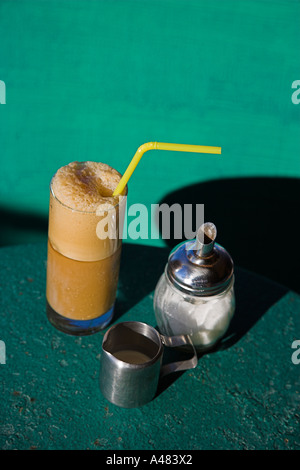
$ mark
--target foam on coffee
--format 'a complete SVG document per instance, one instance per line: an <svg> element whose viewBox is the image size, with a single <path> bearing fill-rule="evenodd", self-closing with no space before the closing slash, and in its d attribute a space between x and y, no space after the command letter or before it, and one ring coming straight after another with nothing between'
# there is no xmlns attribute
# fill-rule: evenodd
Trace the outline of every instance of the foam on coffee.
<svg viewBox="0 0 300 470"><path fill-rule="evenodd" d="M73 209L83 211L91 212L95 211L100 204L109 203L115 205L119 199L112 196L113 192L117 186L121 178L120 173L105 163L88 161L86 162L79 162L75 161L59 169L54 176L52 182L52 191L54 195L60 202Z"/></svg>
<svg viewBox="0 0 300 470"><path fill-rule="evenodd" d="M105 211L114 209L118 227L120 213L124 214L126 199L122 196L113 197L112 195L120 180L121 176L119 172L105 163L86 161L88 162L73 162L59 169L54 176L51 183L49 215L49 241L54 249L66 257L80 261L96 261L107 258L117 251L121 244L118 233L116 238L102 240L97 237L97 225L105 215ZM124 194L128 191L126 187Z"/></svg>

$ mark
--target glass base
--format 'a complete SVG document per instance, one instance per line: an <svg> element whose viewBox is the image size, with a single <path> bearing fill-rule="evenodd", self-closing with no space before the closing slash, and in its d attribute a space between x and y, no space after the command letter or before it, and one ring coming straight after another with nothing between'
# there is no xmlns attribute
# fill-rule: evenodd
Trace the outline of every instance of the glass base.
<svg viewBox="0 0 300 470"><path fill-rule="evenodd" d="M71 335L80 336L84 336L93 334L105 328L109 324L113 317L114 311L114 305L107 312L96 318L88 320L81 320L71 319L63 316L54 311L47 301L46 306L46 310L48 319L53 326L59 330L63 332Z"/></svg>

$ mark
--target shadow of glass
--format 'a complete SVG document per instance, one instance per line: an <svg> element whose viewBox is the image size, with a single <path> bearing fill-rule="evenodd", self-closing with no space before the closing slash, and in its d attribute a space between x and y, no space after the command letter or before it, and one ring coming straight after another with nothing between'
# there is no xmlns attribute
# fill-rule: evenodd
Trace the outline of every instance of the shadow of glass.
<svg viewBox="0 0 300 470"><path fill-rule="evenodd" d="M212 349L198 354L199 361L205 354L214 353L229 348L239 341L259 320L265 313L291 289L299 292L298 269L300 262L300 252L294 249L292 244L295 230L295 219L298 212L298 202L300 191L300 180L295 178L234 178L204 182L179 189L167 195L159 204L192 204L193 208L198 204L204 204L205 221L212 221L217 227L219 235L217 241L229 251L235 263L235 284L236 306L235 314L225 335ZM180 372L164 377L160 381L156 396L160 394L185 372ZM171 249L186 238L176 239L171 227L171 237L166 242ZM165 361L173 361L172 352L168 351ZM176 360L184 360L184 353L177 352ZM182 232L184 235L184 227L182 221ZM193 226L194 231L198 227Z"/></svg>
<svg viewBox="0 0 300 470"><path fill-rule="evenodd" d="M218 232L217 241L229 251L236 265L267 277L300 293L298 269L300 262L300 251L295 248L294 242L297 216L299 209L300 179L292 178L246 177L248 178L232 178L209 181L199 183L179 189L165 196L159 203L166 203L170 206L175 203L184 204L192 204L194 209L199 204L204 204L205 221L211 221L216 225ZM180 239L174 239L174 231L171 230L171 238L165 241L171 249L185 238ZM182 233L184 233L182 221Z"/></svg>
<svg viewBox="0 0 300 470"><path fill-rule="evenodd" d="M5 246L17 244L32 243L47 240L48 222L48 216L44 216L31 213L27 211L22 211L13 210L2 207L0 207L1 230L0 233L0 246Z"/></svg>

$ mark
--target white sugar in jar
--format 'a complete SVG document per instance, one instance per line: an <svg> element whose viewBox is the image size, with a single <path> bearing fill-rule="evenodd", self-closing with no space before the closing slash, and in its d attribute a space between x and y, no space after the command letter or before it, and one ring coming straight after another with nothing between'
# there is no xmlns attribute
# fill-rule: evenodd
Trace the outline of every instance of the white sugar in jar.
<svg viewBox="0 0 300 470"><path fill-rule="evenodd" d="M177 335L189 335L196 349L200 351L210 348L224 335L229 325L235 310L234 275L233 262L228 252L215 242L216 234L216 227L211 223L205 223L199 229L195 240L182 243L171 252L164 272L160 278L156 287L154 297L154 311L159 330L162 334L170 336Z"/></svg>

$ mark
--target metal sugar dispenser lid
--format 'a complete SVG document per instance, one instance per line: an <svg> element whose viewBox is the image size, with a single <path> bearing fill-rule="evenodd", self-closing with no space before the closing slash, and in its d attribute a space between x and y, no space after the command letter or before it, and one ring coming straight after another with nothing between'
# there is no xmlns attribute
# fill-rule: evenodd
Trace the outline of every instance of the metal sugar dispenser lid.
<svg viewBox="0 0 300 470"><path fill-rule="evenodd" d="M215 242L217 230L213 223L208 222L201 225L197 233L196 239L182 243L173 249L169 256L166 273L171 283L181 291L188 294L200 297L217 295L225 291L229 286L233 278L234 271L233 262L228 252L221 246Z"/></svg>

